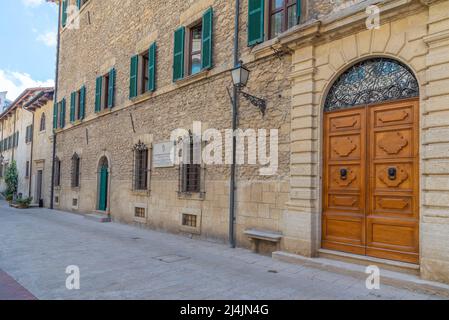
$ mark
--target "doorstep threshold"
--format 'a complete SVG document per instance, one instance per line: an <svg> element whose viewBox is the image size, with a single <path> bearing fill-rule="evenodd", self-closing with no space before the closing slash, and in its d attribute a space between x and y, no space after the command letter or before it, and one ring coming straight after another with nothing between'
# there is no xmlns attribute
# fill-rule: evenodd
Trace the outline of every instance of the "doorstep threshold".
<svg viewBox="0 0 449 320"><path fill-rule="evenodd" d="M365 281L369 275L366 272L366 266L361 264L345 262L340 260L321 257L315 258L311 258L281 251L277 251L272 253L272 258L279 261L301 265L307 267L319 269L324 271L331 272L354 277ZM407 273L388 270L382 266L379 266L381 280L381 284L428 294L432 294L449 298L449 285L438 282L430 281L421 279L419 276Z"/></svg>
<svg viewBox="0 0 449 320"><path fill-rule="evenodd" d="M350 253L325 249L318 249L319 257L341 260L339 261L354 263L364 265L366 266L371 265L377 265L384 268L392 271L396 271L410 273L415 275L419 275L420 269L420 265L405 262L390 260L385 259Z"/></svg>

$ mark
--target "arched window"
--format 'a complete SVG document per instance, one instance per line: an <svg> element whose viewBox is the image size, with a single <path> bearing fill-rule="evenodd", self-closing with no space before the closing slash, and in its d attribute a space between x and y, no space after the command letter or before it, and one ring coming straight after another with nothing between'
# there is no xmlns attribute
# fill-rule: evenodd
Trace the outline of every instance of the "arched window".
<svg viewBox="0 0 449 320"><path fill-rule="evenodd" d="M363 61L351 67L336 80L329 92L325 102L324 111L330 111L364 105L402 99L417 97L419 94L419 88L418 83L412 72L405 66L399 62L388 58L376 58Z"/></svg>
<svg viewBox="0 0 449 320"><path fill-rule="evenodd" d="M41 132L46 130L46 120L45 113L42 113L40 121L40 127L39 127Z"/></svg>
<svg viewBox="0 0 449 320"><path fill-rule="evenodd" d="M60 185L61 163L61 162L58 157L55 158L54 171L54 186L59 187Z"/></svg>
<svg viewBox="0 0 449 320"><path fill-rule="evenodd" d="M148 186L148 149L146 145L140 141L134 146L134 175L133 179L134 181L133 186L134 184L134 190L147 190Z"/></svg>
<svg viewBox="0 0 449 320"><path fill-rule="evenodd" d="M80 185L80 159L76 152L72 157L72 162L71 181L71 186L74 187L79 187Z"/></svg>

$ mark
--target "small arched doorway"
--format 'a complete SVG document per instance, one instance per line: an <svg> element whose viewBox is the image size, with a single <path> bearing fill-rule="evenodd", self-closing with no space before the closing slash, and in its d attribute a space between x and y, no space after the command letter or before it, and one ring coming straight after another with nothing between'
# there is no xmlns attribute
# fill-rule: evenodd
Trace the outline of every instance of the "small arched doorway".
<svg viewBox="0 0 449 320"><path fill-rule="evenodd" d="M393 260L415 263L419 261L419 88L417 80L409 69L398 61L385 58L376 58L359 62L347 70L334 82L327 95L324 107L323 138L323 175L322 248Z"/></svg>
<svg viewBox="0 0 449 320"><path fill-rule="evenodd" d="M100 159L98 169L98 202L97 209L101 211L106 211L108 207L108 199L109 177L109 165L108 160L106 156L104 156Z"/></svg>

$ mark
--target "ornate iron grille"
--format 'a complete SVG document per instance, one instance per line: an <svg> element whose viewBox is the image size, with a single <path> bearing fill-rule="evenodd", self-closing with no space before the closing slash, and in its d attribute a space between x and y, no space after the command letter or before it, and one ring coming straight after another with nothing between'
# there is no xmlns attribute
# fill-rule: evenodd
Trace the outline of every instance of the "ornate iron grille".
<svg viewBox="0 0 449 320"><path fill-rule="evenodd" d="M137 207L135 207L135 217L140 218L145 218L145 208Z"/></svg>
<svg viewBox="0 0 449 320"><path fill-rule="evenodd" d="M190 135L190 141L187 148L186 152L188 152L190 156L186 157L182 160L188 162L182 164L182 192L191 193L197 193L201 192L201 164L197 164L193 163L194 161L194 152L199 152L195 146L194 140L192 135Z"/></svg>
<svg viewBox="0 0 449 320"><path fill-rule="evenodd" d="M340 76L333 85L327 96L324 108L324 111L330 111L348 108L355 106L377 103L394 100L417 97L419 94L419 88L418 83L412 72L408 68L397 61L386 58L377 58L375 59L366 60L355 65Z"/></svg>
<svg viewBox="0 0 449 320"><path fill-rule="evenodd" d="M140 142L134 146L135 161L134 176L134 186L135 190L146 190L148 185L148 179L147 175L148 167L148 149L144 143Z"/></svg>
<svg viewBox="0 0 449 320"><path fill-rule="evenodd" d="M196 228L197 226L197 217L196 215L188 214L183 214L182 217L182 225L185 226L192 227Z"/></svg>

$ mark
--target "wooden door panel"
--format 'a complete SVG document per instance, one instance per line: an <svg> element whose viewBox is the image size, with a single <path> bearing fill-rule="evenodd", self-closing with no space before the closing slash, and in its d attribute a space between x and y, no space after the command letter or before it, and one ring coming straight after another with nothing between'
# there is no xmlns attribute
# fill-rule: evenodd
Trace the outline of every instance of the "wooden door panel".
<svg viewBox="0 0 449 320"><path fill-rule="evenodd" d="M354 113L355 112L346 113L342 113L337 114L336 112L332 117L328 119L327 130L329 133L346 132L351 130L360 131L361 127L365 125L363 117L364 119L364 114Z"/></svg>
<svg viewBox="0 0 449 320"><path fill-rule="evenodd" d="M413 152L412 148L413 144L412 140L413 138L412 129L403 129L405 130L379 131L374 134L375 152L374 157L377 159L381 158L386 159L409 158L413 156Z"/></svg>
<svg viewBox="0 0 449 320"><path fill-rule="evenodd" d="M368 108L368 141L369 147L367 160L371 178L368 187L366 222L366 253L376 257L418 263L419 241L419 215L418 192L419 188L418 157L419 130L418 121L418 101L412 101L389 103Z"/></svg>
<svg viewBox="0 0 449 320"><path fill-rule="evenodd" d="M340 211L360 211L362 208L360 202L360 194L342 194L328 193L328 206L329 210L331 210L335 212Z"/></svg>
<svg viewBox="0 0 449 320"><path fill-rule="evenodd" d="M390 214L400 214L400 216L409 216L409 217L413 216L413 207L414 209L413 200L413 196L403 196L393 195L386 193L388 194L380 194L374 195L374 198L372 210L373 213L382 213L382 212Z"/></svg>
<svg viewBox="0 0 449 320"><path fill-rule="evenodd" d="M373 170L375 180L374 191L385 191L389 192L406 191L412 192L414 185L414 167L413 163L389 162L391 163L372 163L372 172ZM394 176L389 176L389 170L394 168L395 172Z"/></svg>
<svg viewBox="0 0 449 320"><path fill-rule="evenodd" d="M366 148L366 129L365 108L350 109L325 114L324 123L324 157L323 188L324 192L322 228L323 229L322 242L323 247L329 249L347 251L359 254L365 254L365 196L366 172L365 168Z"/></svg>
<svg viewBox="0 0 449 320"><path fill-rule="evenodd" d="M359 165L350 164L344 163L339 164L335 164L327 166L329 171L328 178L328 185L330 191L334 190L343 191L341 190L352 191L360 191L362 188L364 180L363 173L364 169ZM341 170L346 170L346 173L343 177Z"/></svg>
<svg viewBox="0 0 449 320"><path fill-rule="evenodd" d="M390 104L386 109L382 107L379 108L373 107L372 114L373 125L372 128L377 128L393 126L404 125L413 125L414 121L414 114L415 102L413 101L411 102L399 103L400 105L397 103Z"/></svg>
<svg viewBox="0 0 449 320"><path fill-rule="evenodd" d="M334 161L343 160L360 160L361 156L361 152L360 147L361 143L360 138L360 134L349 135L345 134L345 135L334 136L330 137L329 148L330 160Z"/></svg>

